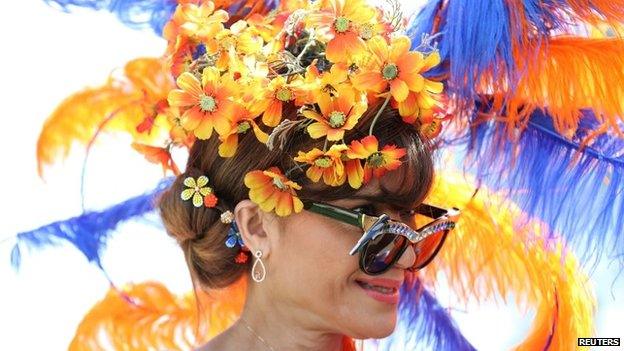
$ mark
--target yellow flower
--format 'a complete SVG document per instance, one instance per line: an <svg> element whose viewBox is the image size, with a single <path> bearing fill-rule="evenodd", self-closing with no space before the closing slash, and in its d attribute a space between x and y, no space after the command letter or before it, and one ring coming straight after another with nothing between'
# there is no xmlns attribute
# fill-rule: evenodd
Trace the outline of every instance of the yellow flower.
<svg viewBox="0 0 624 351"><path fill-rule="evenodd" d="M207 186L209 180L207 176L201 176L196 179L192 177L188 177L184 179L183 184L188 188L181 192L181 196L182 200L186 201L192 198L192 202L195 207L201 207L204 203L204 197L212 194L213 190L212 188Z"/></svg>
<svg viewBox="0 0 624 351"><path fill-rule="evenodd" d="M331 141L336 141L342 139L346 130L351 130L357 123L360 118L367 108L367 103L362 99L359 93L355 94L349 90L339 91L339 94L335 99L325 94L319 96L317 102L321 113L311 110L305 110L301 113L306 117L315 121L306 128L311 137L316 139L325 136Z"/></svg>
<svg viewBox="0 0 624 351"><path fill-rule="evenodd" d="M278 216L287 216L294 212L295 213L301 212L303 208L303 203L296 195L295 190L300 190L301 186L285 177L277 167L272 167L265 171L257 170L252 171L246 174L244 181L245 185L250 189L249 194L250 200L257 204L263 211L270 212L274 210Z"/></svg>
<svg viewBox="0 0 624 351"><path fill-rule="evenodd" d="M336 144L331 146L329 150L325 152L316 148L306 153L299 151L298 156L294 158L295 161L305 163L309 165L306 174L313 182L318 182L322 176L325 184L332 186L340 186L345 182L346 176L345 170L342 158L348 148L345 144Z"/></svg>

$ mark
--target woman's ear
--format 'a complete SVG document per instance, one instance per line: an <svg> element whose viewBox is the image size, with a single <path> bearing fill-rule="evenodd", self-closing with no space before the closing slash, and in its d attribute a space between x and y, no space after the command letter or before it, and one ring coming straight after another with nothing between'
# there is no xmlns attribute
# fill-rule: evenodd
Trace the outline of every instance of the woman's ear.
<svg viewBox="0 0 624 351"><path fill-rule="evenodd" d="M262 251L264 258L268 255L270 247L269 238L267 235L263 226L263 214L258 206L250 200L243 200L236 205L234 212L235 220L241 235L244 243L250 250L253 253L258 250Z"/></svg>

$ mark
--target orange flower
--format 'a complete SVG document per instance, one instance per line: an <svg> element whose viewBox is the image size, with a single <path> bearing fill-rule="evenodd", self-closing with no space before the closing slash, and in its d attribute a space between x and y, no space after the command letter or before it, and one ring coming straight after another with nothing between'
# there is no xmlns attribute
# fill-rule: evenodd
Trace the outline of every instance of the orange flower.
<svg viewBox="0 0 624 351"><path fill-rule="evenodd" d="M174 77L177 77L184 72L188 70L193 60L193 56L197 51L198 43L195 41L185 37L179 36L170 43L170 48L166 51L168 52L167 61L172 73Z"/></svg>
<svg viewBox="0 0 624 351"><path fill-rule="evenodd" d="M384 19L384 12L380 8L376 8L375 11L376 13L375 18L365 23L361 23L357 26L357 30L359 34L360 38L366 41L380 34L383 38L389 39L391 33L395 31L395 27Z"/></svg>
<svg viewBox="0 0 624 351"><path fill-rule="evenodd" d="M312 110L305 110L301 113L306 117L316 121L308 126L307 130L311 137L316 139L325 136L331 141L336 141L342 139L346 130L351 130L357 123L360 118L367 108L367 103L361 98L361 94L355 94L348 89L339 91L338 97L333 98L325 94L319 96L317 102L321 112L320 114Z"/></svg>
<svg viewBox="0 0 624 351"><path fill-rule="evenodd" d="M261 52L264 43L262 37L258 34L254 33L248 26L246 21L240 20L233 24L230 28L219 31L215 36L215 41L210 43L207 50L210 54L217 56L215 66L221 70L228 70L228 64L231 60L234 53L241 53L247 56L253 57Z"/></svg>
<svg viewBox="0 0 624 351"><path fill-rule="evenodd" d="M181 145L186 146L189 150L195 140L194 134L190 133L183 128L182 124L182 120L179 108L175 107L169 107L164 112L167 118L167 122L169 126L169 137L175 145Z"/></svg>
<svg viewBox="0 0 624 351"><path fill-rule="evenodd" d="M316 60L306 68L306 81L309 85L312 91L315 101L318 101L319 95L326 94L333 96L337 95L338 90L353 89L352 85L350 83L348 75L348 67L346 64L342 63L333 64L329 71L320 72L316 65Z"/></svg>
<svg viewBox="0 0 624 351"><path fill-rule="evenodd" d="M365 0L327 0L323 2L320 12L309 16L309 21L311 25L319 25L319 29L328 31L331 39L328 41L325 54L327 59L335 63L340 62L346 62L350 56L360 56L366 52L366 45L359 33L358 27L367 23L374 19L376 14L374 8L370 7Z"/></svg>
<svg viewBox="0 0 624 351"><path fill-rule="evenodd" d="M441 133L442 127L442 119L437 118L433 117L428 117L430 118L423 119L420 130L423 135L430 139L437 137Z"/></svg>
<svg viewBox="0 0 624 351"><path fill-rule="evenodd" d="M261 208L264 212L270 212L274 210L278 216L287 216L294 212L295 213L301 212L303 208L303 204L296 194L295 190L300 190L301 186L285 177L277 167L272 167L264 171L257 170L247 173L244 179L245 185L250 189L249 194L249 198Z"/></svg>
<svg viewBox="0 0 624 351"><path fill-rule="evenodd" d="M370 90L379 93L385 92L390 87L391 94L397 102L401 102L407 99L410 91L417 92L422 91L425 83L424 77L420 74L423 70L425 63L422 53L414 51L409 51L411 44L410 38L404 36L400 36L392 39L390 46L382 36L376 36L368 41L368 46L373 55L368 65L361 68L360 72L352 78L352 82L357 89L364 91Z"/></svg>
<svg viewBox="0 0 624 351"><path fill-rule="evenodd" d="M342 158L348 148L345 144L334 144L328 151L324 152L316 148L306 153L299 151L298 156L294 158L295 161L305 163L310 165L305 174L314 182L318 182L322 175L325 184L332 186L341 186L345 181L346 175Z"/></svg>
<svg viewBox="0 0 624 351"><path fill-rule="evenodd" d="M430 110L440 104L433 95L426 91L418 93L411 92L405 100L401 102L392 101L392 107L397 108L404 122L409 123L413 123L420 114Z"/></svg>
<svg viewBox="0 0 624 351"><path fill-rule="evenodd" d="M269 81L267 77L269 70L267 63L260 61L253 55L246 55L242 57L232 54L227 64L227 71L231 78L240 84L246 85L244 93L253 97L256 98L261 94L258 90L264 91ZM246 89L248 85L251 90Z"/></svg>
<svg viewBox="0 0 624 351"><path fill-rule="evenodd" d="M360 159L350 159L345 162L345 167L348 181L351 187L355 189L359 189L363 182L364 171Z"/></svg>
<svg viewBox="0 0 624 351"><path fill-rule="evenodd" d="M215 193L211 193L204 197L204 206L210 208L214 208L216 205L218 201L218 198L213 194Z"/></svg>
<svg viewBox="0 0 624 351"><path fill-rule="evenodd" d="M247 133L252 128L257 139L262 143L266 143L268 139L268 135L259 128L254 119L260 115L261 111L261 105L252 101L248 105L248 107L238 106L234 111L229 130L220 137L222 143L219 147L218 152L221 157L231 157L235 154L238 144L239 135Z"/></svg>
<svg viewBox="0 0 624 351"><path fill-rule="evenodd" d="M383 176L388 171L396 170L401 164L400 160L406 153L405 148L397 148L396 145L386 145L380 152L377 137L370 135L358 141L352 141L347 152L347 156L352 159L365 159L364 172L364 183L368 182L372 176L379 177Z"/></svg>
<svg viewBox="0 0 624 351"><path fill-rule="evenodd" d="M150 162L161 165L163 170L163 174L166 174L166 170L171 170L175 175L179 175L180 173L179 169L173 160L171 156L170 150L167 146L165 148L147 145L134 142L133 141L132 146L135 150L144 155L146 159Z"/></svg>
<svg viewBox="0 0 624 351"><path fill-rule="evenodd" d="M177 84L181 89L172 90L169 94L168 99L170 105L189 108L182 115L182 124L185 129L194 132L195 136L200 139L206 139L210 138L214 129L221 135L225 134L228 130L230 122L228 118L232 113L236 103L231 100L235 95L238 90L233 82L227 78L222 80L217 69L213 67L209 67L204 69L201 82L192 74L188 72L181 74L177 80Z"/></svg>
<svg viewBox="0 0 624 351"><path fill-rule="evenodd" d="M430 80L426 78L423 78L423 89L419 92L415 92L411 91L408 96L404 101L393 103L393 107L398 108L400 114L407 123L411 123L410 119L412 123L417 116L426 114L430 112L430 110L438 108L442 105L440 101L443 98L439 95L443 90L443 83ZM426 57L421 71L424 72L439 64L440 60L440 56L436 51Z"/></svg>
<svg viewBox="0 0 624 351"><path fill-rule="evenodd" d="M179 20L180 22L180 33L189 37L196 37L202 41L213 40L218 32L224 29L223 23L227 22L229 18L227 11L221 9L215 10L214 2L208 1L199 5L188 3L180 5L181 9Z"/></svg>
<svg viewBox="0 0 624 351"><path fill-rule="evenodd" d="M309 95L303 85L304 83L300 77L296 77L292 82L287 82L286 77L282 76L278 76L269 82L268 91L266 97L268 105L262 118L263 123L267 126L272 127L276 126L280 123L282 116L283 104L293 102L295 105L300 106L307 102Z"/></svg>

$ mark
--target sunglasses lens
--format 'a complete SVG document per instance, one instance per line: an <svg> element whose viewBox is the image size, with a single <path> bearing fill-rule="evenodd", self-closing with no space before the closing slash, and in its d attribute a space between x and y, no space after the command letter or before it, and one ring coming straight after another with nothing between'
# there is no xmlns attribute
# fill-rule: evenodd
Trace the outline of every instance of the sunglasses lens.
<svg viewBox="0 0 624 351"><path fill-rule="evenodd" d="M407 239L402 236L388 233L386 234L382 234L371 240L364 246L361 255L361 263L365 272L369 274L379 274L384 272L397 261L400 256L404 251L407 245Z"/></svg>
<svg viewBox="0 0 624 351"><path fill-rule="evenodd" d="M423 240L415 244L416 256L416 260L413 269L418 269L422 268L431 262L437 254L441 248L447 236L448 230L441 230L432 234Z"/></svg>

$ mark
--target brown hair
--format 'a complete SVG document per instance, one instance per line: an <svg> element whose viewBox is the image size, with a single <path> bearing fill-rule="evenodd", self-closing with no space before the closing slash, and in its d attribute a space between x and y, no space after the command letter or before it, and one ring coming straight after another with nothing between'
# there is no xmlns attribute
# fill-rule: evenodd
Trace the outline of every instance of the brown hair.
<svg viewBox="0 0 624 351"><path fill-rule="evenodd" d="M219 141L215 136L207 140L197 140L190 151L186 172L177 177L173 184L162 196L160 202L160 212L167 232L177 240L184 252L193 281L208 289L223 288L238 280L245 271L249 269L250 263L240 264L235 262L239 247L229 248L224 244L229 226L219 220L221 212L214 208L195 208L189 201L181 201L180 194L184 188L183 179L189 176L196 177L206 175L210 180L209 184L218 196L219 206L232 211L237 203L248 198L248 188L242 183L246 172L258 169L263 170L275 165L285 172L294 166L292 159L300 151L308 151L315 147L323 149L324 138L314 140L307 135L304 129L290 128L279 135L282 143L271 150L257 140L251 131L240 135L237 153L232 158L221 158L217 152ZM382 187L382 193L378 201L404 207L422 202L430 189L433 177L433 163L430 143L421 136L418 126L403 123L396 109L387 107L376 122L374 133L382 146L391 143L406 149L407 153L403 160L403 166L397 171L402 179L400 190L392 192ZM326 186L321 182L314 184L305 176L305 172L297 170L288 176L304 188L297 195L303 200L329 201L350 197L358 191L347 184L337 187ZM375 104L363 115L355 129L345 134L345 143L367 136L370 124L381 105ZM296 114L296 110L291 106L286 112L285 119Z"/></svg>

